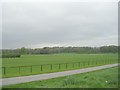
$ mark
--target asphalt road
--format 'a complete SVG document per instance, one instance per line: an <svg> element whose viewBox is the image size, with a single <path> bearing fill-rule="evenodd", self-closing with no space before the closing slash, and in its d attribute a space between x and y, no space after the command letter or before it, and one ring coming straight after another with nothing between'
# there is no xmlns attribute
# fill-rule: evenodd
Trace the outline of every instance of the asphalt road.
<svg viewBox="0 0 120 90"><path fill-rule="evenodd" d="M110 64L108 65L100 66L88 68L79 69L77 70L72 70L59 72L44 74L34 75L28 76L24 76L18 77L8 78L0 79L0 83L1 81L2 83L2 85L8 85L17 84L29 82L34 81L42 80L54 78L65 76L76 74L78 74L88 72L94 71L107 68L114 67L118 66L118 64ZM1 83L0 84L1 87Z"/></svg>

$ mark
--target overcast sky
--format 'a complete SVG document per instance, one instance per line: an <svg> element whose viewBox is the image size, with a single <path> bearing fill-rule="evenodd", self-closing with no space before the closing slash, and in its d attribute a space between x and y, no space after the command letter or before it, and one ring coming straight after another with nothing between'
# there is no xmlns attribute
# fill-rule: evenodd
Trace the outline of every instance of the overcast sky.
<svg viewBox="0 0 120 90"><path fill-rule="evenodd" d="M41 2L37 3L31 2L20 2L18 3L3 3L2 6L2 25L3 33L2 31L3 39L3 48L19 48L25 46L23 47L34 48L46 47L61 46L94 46L113 45L117 45L118 43L118 10L117 1L116 3L108 2L99 3L93 2Z"/></svg>

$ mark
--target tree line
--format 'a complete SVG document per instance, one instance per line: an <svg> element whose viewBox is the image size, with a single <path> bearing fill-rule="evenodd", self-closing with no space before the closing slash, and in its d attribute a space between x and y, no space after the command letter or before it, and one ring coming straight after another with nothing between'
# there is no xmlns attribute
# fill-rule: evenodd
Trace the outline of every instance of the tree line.
<svg viewBox="0 0 120 90"><path fill-rule="evenodd" d="M13 49L3 49L2 52L2 56L0 57L5 58L20 58L21 56L20 49L16 49L12 50Z"/></svg>
<svg viewBox="0 0 120 90"><path fill-rule="evenodd" d="M41 54L50 54L65 53L71 53L86 54L90 54L105 53L118 53L118 46L110 45L112 46L108 46L94 47L51 47L37 48L34 49L28 48L23 47L19 49L2 49L2 57L5 58L14 58L18 57L18 58L22 55L31 54L29 55L38 54L36 55Z"/></svg>

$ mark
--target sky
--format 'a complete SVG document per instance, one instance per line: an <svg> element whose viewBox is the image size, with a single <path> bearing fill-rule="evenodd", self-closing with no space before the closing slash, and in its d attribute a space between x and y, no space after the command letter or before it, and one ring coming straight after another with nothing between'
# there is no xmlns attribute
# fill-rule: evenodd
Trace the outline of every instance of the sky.
<svg viewBox="0 0 120 90"><path fill-rule="evenodd" d="M66 47L69 46L77 46L81 47L84 46L88 46L97 47L105 45L117 45L118 43L118 9L117 2L68 2L70 1L64 2L58 2L52 1L54 2L49 2L45 1L47 2L4 2L2 5L2 48L9 49L25 47L30 48L55 47L54 46Z"/></svg>

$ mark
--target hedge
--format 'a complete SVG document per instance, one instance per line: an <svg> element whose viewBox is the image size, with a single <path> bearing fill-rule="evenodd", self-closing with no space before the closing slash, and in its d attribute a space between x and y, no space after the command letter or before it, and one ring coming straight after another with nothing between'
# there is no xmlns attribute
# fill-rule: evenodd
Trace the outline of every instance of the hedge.
<svg viewBox="0 0 120 90"><path fill-rule="evenodd" d="M2 54L2 58L20 58L22 56L19 54Z"/></svg>

